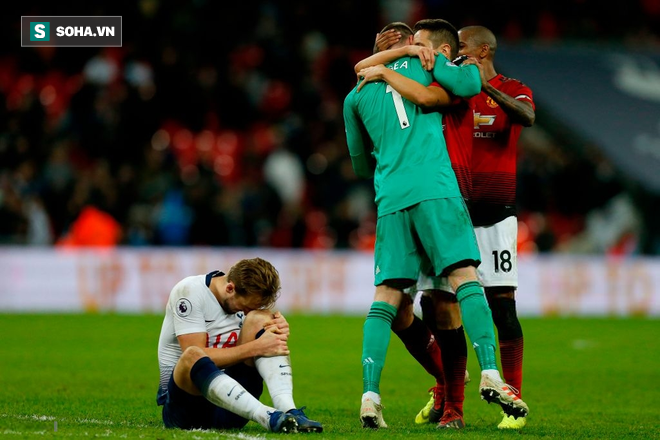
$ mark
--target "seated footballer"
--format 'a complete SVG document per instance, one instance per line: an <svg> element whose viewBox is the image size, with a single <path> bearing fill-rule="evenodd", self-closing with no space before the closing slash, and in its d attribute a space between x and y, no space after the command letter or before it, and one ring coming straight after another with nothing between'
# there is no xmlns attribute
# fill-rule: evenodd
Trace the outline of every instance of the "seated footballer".
<svg viewBox="0 0 660 440"><path fill-rule="evenodd" d="M169 428L192 429L235 429L244 427L251 419L272 432L322 432L322 425L306 417L302 408L297 408L294 402L292 372L288 346L289 324L281 313L271 310L281 290L278 271L268 262L259 258L240 260L231 267L227 274L219 271L187 277L175 285L170 294L160 335L158 350L160 382L156 403L163 406L162 415L164 425ZM259 402L265 382L273 402L273 408Z"/></svg>

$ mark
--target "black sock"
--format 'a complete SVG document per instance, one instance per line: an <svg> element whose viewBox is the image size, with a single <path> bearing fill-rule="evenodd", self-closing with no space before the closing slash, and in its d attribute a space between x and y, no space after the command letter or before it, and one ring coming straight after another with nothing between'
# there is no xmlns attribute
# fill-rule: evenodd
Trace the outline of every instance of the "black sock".
<svg viewBox="0 0 660 440"><path fill-rule="evenodd" d="M209 386L212 380L221 374L223 374L209 357L202 357L195 363L191 369L190 374L191 379L203 395L206 395Z"/></svg>
<svg viewBox="0 0 660 440"><path fill-rule="evenodd" d="M517 339L523 337L522 329L516 311L516 300L511 298L495 297L488 296L489 307L491 308L494 323L498 331L498 339L507 341Z"/></svg>

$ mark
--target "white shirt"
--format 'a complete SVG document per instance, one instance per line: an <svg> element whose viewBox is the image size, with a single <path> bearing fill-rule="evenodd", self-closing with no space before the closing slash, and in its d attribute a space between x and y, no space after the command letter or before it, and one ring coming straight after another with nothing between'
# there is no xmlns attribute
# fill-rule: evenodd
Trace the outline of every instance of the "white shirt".
<svg viewBox="0 0 660 440"><path fill-rule="evenodd" d="M206 284L207 277L225 275L221 272L213 272L207 275L196 275L185 278L175 285L171 292L167 303L165 316L161 330L158 347L158 357L160 373L160 382L158 394L158 403L162 405L161 398L165 395L171 374L182 353L177 336L194 333L206 333L206 347L221 348L235 346L243 324L244 313L228 314L223 309L214 295Z"/></svg>

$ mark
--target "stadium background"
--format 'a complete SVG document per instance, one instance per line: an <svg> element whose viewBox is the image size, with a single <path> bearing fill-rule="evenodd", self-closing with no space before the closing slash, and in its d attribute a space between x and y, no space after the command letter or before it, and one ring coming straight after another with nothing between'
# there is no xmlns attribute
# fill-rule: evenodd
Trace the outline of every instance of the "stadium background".
<svg viewBox="0 0 660 440"><path fill-rule="evenodd" d="M44 1L10 5L2 18L0 58L0 240L3 262L4 308L12 310L17 290L27 295L35 286L27 281L34 267L57 269L63 263L62 252L85 245L121 246L124 252L142 251L148 261L140 264L97 253L80 253L80 261L60 275L62 279L81 278L87 264L95 264L91 274L107 273L106 268L125 265L147 280L143 267L160 267L156 274L184 275L179 260L157 259L166 251L173 255L182 247L221 253L285 255L292 249L302 252L329 252L328 260L347 253L369 259L373 245L375 214L371 182L355 179L345 145L342 114L342 99L355 83L352 65L370 53L376 32L387 22L442 16L458 26L483 23L496 33L502 50L533 47L572 48L586 44L599 51L643 51L657 57L660 50L660 3L653 0L632 1L625 9L605 8L590 0L546 2L506 2L506 6L475 2L469 8L459 1L374 1L352 2L252 1L233 3L211 1L173 2L143 0L134 2L70 2L55 6ZM537 97L538 116L535 126L522 131L519 164L520 255L542 269L548 260L564 262L564 271L585 254L601 260L592 277L611 276L610 261L633 262L647 274L642 289L644 307L632 306L627 311L644 314L660 307L654 280L660 243L657 215L660 200L654 188L624 172L603 146L568 125L551 100ZM20 48L20 15L123 15L123 48ZM535 89L515 64L497 65L499 72L521 79ZM106 282L97 295L121 295L121 282ZM116 304L99 300L84 309L115 308ZM602 297L610 295L594 283L588 287ZM292 276L314 270L294 266ZM357 284L369 287L369 273ZM536 65L533 56L524 65ZM54 303L65 304L51 293Z"/></svg>

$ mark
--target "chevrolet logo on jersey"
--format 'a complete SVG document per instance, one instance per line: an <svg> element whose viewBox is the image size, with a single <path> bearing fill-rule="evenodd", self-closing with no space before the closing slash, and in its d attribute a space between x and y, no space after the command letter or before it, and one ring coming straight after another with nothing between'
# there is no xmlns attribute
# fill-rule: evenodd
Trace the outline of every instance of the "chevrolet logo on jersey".
<svg viewBox="0 0 660 440"><path fill-rule="evenodd" d="M475 112L474 115L474 129L479 129L481 125L491 126L494 124L495 120L495 115L484 115L482 116L479 112Z"/></svg>

